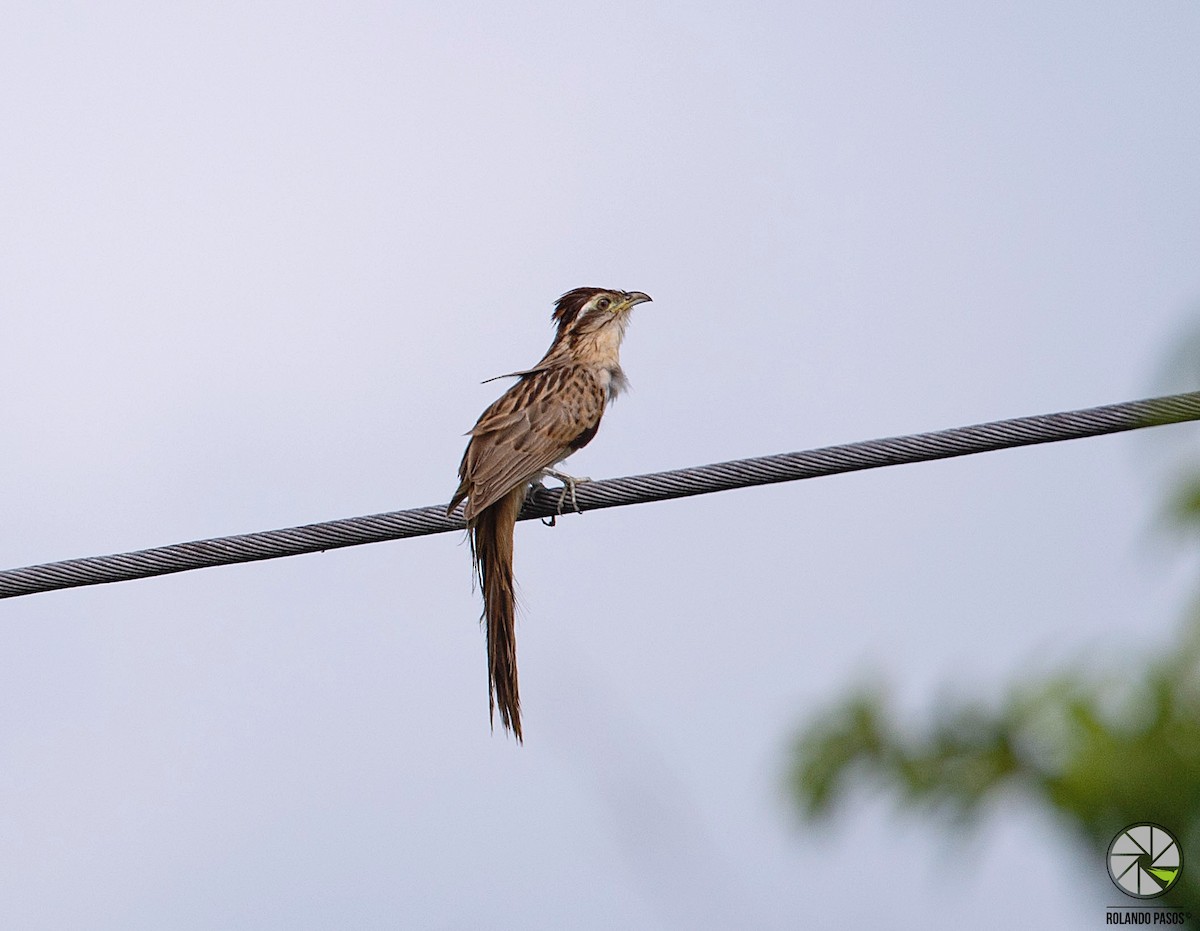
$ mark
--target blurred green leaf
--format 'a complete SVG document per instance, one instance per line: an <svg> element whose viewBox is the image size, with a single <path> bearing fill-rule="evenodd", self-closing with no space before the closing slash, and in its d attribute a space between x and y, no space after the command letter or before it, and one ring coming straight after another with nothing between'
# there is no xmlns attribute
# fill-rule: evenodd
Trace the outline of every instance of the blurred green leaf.
<svg viewBox="0 0 1200 931"><path fill-rule="evenodd" d="M1123 674L1075 667L1041 679L1011 685L1005 698L993 707L944 700L926 720L901 721L882 687L860 687L810 719L795 739L789 781L799 809L809 820L828 819L866 785L893 794L899 806L959 819L979 817L987 800L1005 788L1022 787L1023 796L1059 815L1076 828L1075 838L1088 858L1097 858L1121 829L1133 823L1153 820L1174 833L1187 853L1200 845L1200 611L1195 611L1168 650L1139 662L1116 656ZM1148 904L1181 906L1200 917L1200 867L1186 868L1172 891ZM1200 525L1200 479L1184 482L1172 498L1171 509L1183 524Z"/></svg>

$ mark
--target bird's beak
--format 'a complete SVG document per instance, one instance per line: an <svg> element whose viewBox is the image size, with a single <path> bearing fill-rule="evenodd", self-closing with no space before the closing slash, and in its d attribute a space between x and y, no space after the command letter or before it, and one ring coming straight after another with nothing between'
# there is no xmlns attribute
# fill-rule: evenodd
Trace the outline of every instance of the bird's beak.
<svg viewBox="0 0 1200 931"><path fill-rule="evenodd" d="M625 304L627 308L643 303L653 301L650 296L642 292L627 292L625 295Z"/></svg>

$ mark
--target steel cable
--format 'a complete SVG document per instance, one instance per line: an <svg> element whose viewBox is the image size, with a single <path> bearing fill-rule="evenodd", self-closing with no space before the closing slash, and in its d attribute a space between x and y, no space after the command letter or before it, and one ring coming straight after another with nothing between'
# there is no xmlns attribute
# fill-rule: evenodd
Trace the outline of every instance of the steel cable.
<svg viewBox="0 0 1200 931"><path fill-rule="evenodd" d="M584 511L671 499L757 485L813 478L853 471L934 460L1029 445L1075 439L1200 419L1200 391L1061 413L1032 416L937 431L579 484L566 509ZM90 557L0 571L0 599L71 587L137 579L209 567L262 560L464 529L461 510L448 517L443 506L433 506L171 545L107 556ZM562 494L558 488L534 488L519 519L551 518L558 513Z"/></svg>

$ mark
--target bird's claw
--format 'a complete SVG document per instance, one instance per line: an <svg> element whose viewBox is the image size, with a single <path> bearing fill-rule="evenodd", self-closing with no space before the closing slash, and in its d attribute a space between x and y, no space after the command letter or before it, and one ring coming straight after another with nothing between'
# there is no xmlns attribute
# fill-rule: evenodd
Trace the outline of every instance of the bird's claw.
<svg viewBox="0 0 1200 931"><path fill-rule="evenodd" d="M557 506L557 513L551 516L548 523L544 518L542 522L547 526L555 527L557 516L563 515L563 507L569 494L572 508L577 513L582 513L576 497L576 488L578 484L593 481L588 477L577 477L551 469L545 469L540 475L554 478L562 483ZM541 486L540 477L536 484Z"/></svg>
<svg viewBox="0 0 1200 931"><path fill-rule="evenodd" d="M539 491L547 491L546 487L543 481L544 474L540 474L531 481L527 493L527 499L531 498ZM556 526L556 515L551 515L549 519L543 518L540 519L544 526L552 527Z"/></svg>

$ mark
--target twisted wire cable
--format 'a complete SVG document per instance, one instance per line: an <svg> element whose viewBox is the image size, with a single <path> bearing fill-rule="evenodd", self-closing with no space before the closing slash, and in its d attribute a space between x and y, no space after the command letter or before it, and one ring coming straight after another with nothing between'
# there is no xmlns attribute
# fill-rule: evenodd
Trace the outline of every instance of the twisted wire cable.
<svg viewBox="0 0 1200 931"><path fill-rule="evenodd" d="M880 439L668 471L581 483L567 499L567 509L585 511L724 491L742 487L813 478L860 470L942 459L1009 448L1088 437L1200 419L1200 391L1059 413L1024 417L932 432ZM448 517L443 506L433 506L163 546L120 554L76 559L0 571L0 599L65 588L130 580L209 567L269 559L464 529L461 507ZM534 487L518 519L551 518L560 512L560 489Z"/></svg>

